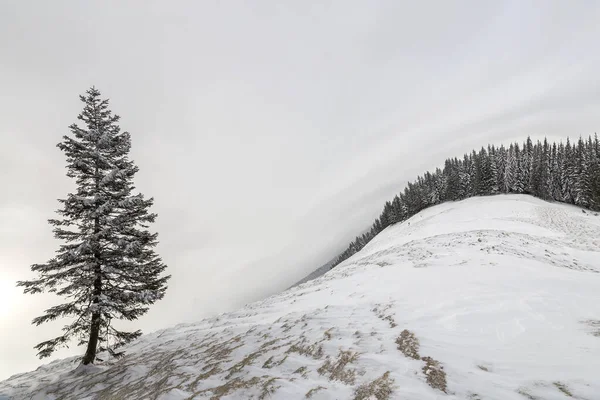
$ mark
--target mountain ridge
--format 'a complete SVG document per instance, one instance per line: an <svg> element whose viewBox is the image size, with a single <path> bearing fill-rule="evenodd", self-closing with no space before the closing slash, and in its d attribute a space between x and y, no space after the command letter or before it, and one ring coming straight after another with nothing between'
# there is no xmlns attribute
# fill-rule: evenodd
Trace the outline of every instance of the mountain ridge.
<svg viewBox="0 0 600 400"><path fill-rule="evenodd" d="M78 358L55 361L32 372L16 375L0 383L0 398L31 399L91 399L140 398L163 399L340 399L538 399L600 399L600 346L600 217L575 206L547 202L525 195L498 195L445 203L426 209L402 223L389 226L357 253L318 278L237 310L191 324L185 324L145 335L125 349L126 357L89 368L77 368Z"/></svg>

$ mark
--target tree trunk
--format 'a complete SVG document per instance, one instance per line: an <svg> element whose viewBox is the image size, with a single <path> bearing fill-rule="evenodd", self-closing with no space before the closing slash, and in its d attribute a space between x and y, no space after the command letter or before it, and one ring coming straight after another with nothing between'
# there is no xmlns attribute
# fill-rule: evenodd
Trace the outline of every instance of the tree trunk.
<svg viewBox="0 0 600 400"><path fill-rule="evenodd" d="M93 313L90 328L90 335L87 347L86 352L82 360L82 365L87 365L94 362L95 360L99 336L100 322L100 313Z"/></svg>
<svg viewBox="0 0 600 400"><path fill-rule="evenodd" d="M94 231L96 248L93 249L94 257L96 264L94 270L93 303L96 307L93 311L90 326L90 333L88 342L86 352L82 360L82 364L87 365L95 361L99 338L99 334L101 323L101 311L97 308L102 292L102 258L100 252L99 246L100 220L99 216L96 214L94 218ZM100 188L100 180L98 163L96 162L94 175L95 185L95 194L98 195Z"/></svg>
<svg viewBox="0 0 600 400"><path fill-rule="evenodd" d="M101 322L101 314L97 308L93 311L90 326L90 334L85 355L82 360L82 365L87 365L95 361L99 338L99 334ZM102 294L101 267L101 257L98 250L94 249L94 257L96 261L94 272L95 276L93 292L94 299L92 304L96 305L99 301L100 295ZM100 232L99 218L95 216L94 225L94 231L96 235Z"/></svg>

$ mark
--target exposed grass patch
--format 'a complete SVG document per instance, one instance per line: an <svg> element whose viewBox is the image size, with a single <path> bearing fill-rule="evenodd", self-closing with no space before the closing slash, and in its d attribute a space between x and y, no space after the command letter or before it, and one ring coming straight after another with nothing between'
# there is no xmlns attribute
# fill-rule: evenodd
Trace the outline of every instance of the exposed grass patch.
<svg viewBox="0 0 600 400"><path fill-rule="evenodd" d="M442 365L436 360L430 357L423 357L422 360L426 363L422 370L426 377L427 382L432 388L440 390L445 393L447 393L447 387L446 374L444 370Z"/></svg>
<svg viewBox="0 0 600 400"><path fill-rule="evenodd" d="M297 353L303 355L308 356L315 359L321 359L324 353L323 350L322 345L318 342L309 345L305 344L305 338L303 340L290 346L286 353Z"/></svg>
<svg viewBox="0 0 600 400"><path fill-rule="evenodd" d="M391 328L395 328L397 325L395 321L391 315L387 315L382 319L388 322Z"/></svg>
<svg viewBox="0 0 600 400"><path fill-rule="evenodd" d="M275 366L278 366L284 363L288 356L287 354L279 360L275 361L273 356L269 357L270 358L266 360L262 367L265 368L269 369Z"/></svg>
<svg viewBox="0 0 600 400"><path fill-rule="evenodd" d="M277 338L266 342L262 344L258 350L247 355L240 361L228 369L228 374L224 379L229 379L235 374L242 371L246 366L253 364L256 359L261 356L266 352L272 351L288 345L289 343L281 344L283 345L273 346L277 343L282 339ZM274 357L271 357L265 361L262 368L270 368L277 365L281 365L287 357L287 355L278 361L274 361Z"/></svg>
<svg viewBox="0 0 600 400"><path fill-rule="evenodd" d="M346 369L347 365L354 362L358 357L358 353L350 351L346 351L340 350L337 358L335 359L328 357L323 365L317 370L320 375L326 375L331 380L337 380L350 385L354 384L356 376L356 371L353 369Z"/></svg>
<svg viewBox="0 0 600 400"><path fill-rule="evenodd" d="M376 316L379 318L384 321L388 322L391 328L396 328L397 324L391 315L385 313L392 307L392 304L389 304L380 308L381 305L377 304L374 309L371 310L376 314Z"/></svg>
<svg viewBox="0 0 600 400"><path fill-rule="evenodd" d="M196 387L199 382L204 380L211 376L221 373L222 371L220 367L220 363L216 363L214 364L208 365L202 370L205 372L200 373L188 386L189 389L195 390Z"/></svg>
<svg viewBox="0 0 600 400"><path fill-rule="evenodd" d="M303 367L300 367L292 373L295 374L302 374L307 371L307 367L305 366L301 366Z"/></svg>
<svg viewBox="0 0 600 400"><path fill-rule="evenodd" d="M260 347L262 349L268 348L269 347L281 340L282 339L277 338L263 343Z"/></svg>
<svg viewBox="0 0 600 400"><path fill-rule="evenodd" d="M254 377L248 380L243 379L239 377L228 381L224 384L217 387L204 390L198 393L200 394L208 392L214 393L210 400L218 400L227 395L238 390L251 388L257 386L260 382L260 377Z"/></svg>
<svg viewBox="0 0 600 400"><path fill-rule="evenodd" d="M239 347L244 346L240 336L237 336L227 341L215 344L208 348L203 354L205 359L208 363L216 361L217 362L221 362L226 361L231 352Z"/></svg>
<svg viewBox="0 0 600 400"><path fill-rule="evenodd" d="M318 386L316 387L311 389L305 394L305 398L310 399L308 398L312 398L313 395L322 390L326 389L326 388L322 386Z"/></svg>
<svg viewBox="0 0 600 400"><path fill-rule="evenodd" d="M566 385L560 382L553 382L553 385L564 394L569 397L574 397L572 393L571 393Z"/></svg>
<svg viewBox="0 0 600 400"><path fill-rule="evenodd" d="M229 373L224 379L230 379L234 374L238 373L243 370L246 366L251 365L255 359L262 355L263 350L258 350L258 351L250 353L239 362L234 365L228 369Z"/></svg>
<svg viewBox="0 0 600 400"><path fill-rule="evenodd" d="M274 357L275 356L270 356L265 362L262 367L263 368L272 368L274 365L273 361Z"/></svg>
<svg viewBox="0 0 600 400"><path fill-rule="evenodd" d="M301 366L303 367L300 367L292 373L295 374L299 374L304 378L306 379L308 374L308 370L306 366Z"/></svg>
<svg viewBox="0 0 600 400"><path fill-rule="evenodd" d="M332 335L331 331L335 328L331 327L333 328L330 328L324 332L324 336L327 340L331 340L332 339Z"/></svg>
<svg viewBox="0 0 600 400"><path fill-rule="evenodd" d="M538 398L529 393L527 389L525 388L521 388L517 390L517 393L525 397L529 400L539 400Z"/></svg>
<svg viewBox="0 0 600 400"><path fill-rule="evenodd" d="M379 400L388 400L390 396L393 391L393 387L394 379L389 377L390 372L388 370L380 377L368 383L361 385L355 390L354 395L355 395L354 400L372 400L373 398Z"/></svg>
<svg viewBox="0 0 600 400"><path fill-rule="evenodd" d="M401 332L400 336L396 340L397 348L407 357L418 360L420 357L419 352L420 344L418 339L413 332L409 331L405 329Z"/></svg>
<svg viewBox="0 0 600 400"><path fill-rule="evenodd" d="M269 377L262 385L261 388L261 392L259 396L259 400L263 400L272 395L279 387L280 386L275 386L274 383L278 378L273 377Z"/></svg>
<svg viewBox="0 0 600 400"><path fill-rule="evenodd" d="M581 322L592 328L591 332L590 332L593 336L600 337L600 320L587 320Z"/></svg>

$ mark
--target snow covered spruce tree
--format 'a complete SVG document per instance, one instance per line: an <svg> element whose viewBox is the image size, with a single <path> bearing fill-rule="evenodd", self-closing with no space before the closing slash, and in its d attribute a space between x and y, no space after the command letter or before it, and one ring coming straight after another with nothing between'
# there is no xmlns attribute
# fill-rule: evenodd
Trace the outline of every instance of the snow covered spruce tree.
<svg viewBox="0 0 600 400"><path fill-rule="evenodd" d="M127 157L131 146L130 133L121 131L118 125L119 117L110 111L108 100L101 99L99 91L93 87L80 97L85 106L78 118L84 126L70 125L72 136L65 136L57 146L66 154L68 177L75 179L77 189L59 201L62 206L57 212L60 218L48 220L54 227L54 236L63 241L55 257L44 264L35 264L31 268L37 275L37 279L18 282L26 293L52 292L67 299L64 303L47 309L43 315L34 319L33 324L37 325L63 317L70 317L73 321L64 327L61 335L36 345L40 359L49 356L60 346L68 346L72 338L78 339L78 345L88 345L81 364L89 364L95 361L97 352L107 350L114 355L120 355L114 350L142 335L140 331L128 332L117 330L110 322L115 319L134 320L147 312L149 306L164 296L169 276L163 274L166 266L153 250L157 242L157 234L149 231L149 224L155 221L156 214L149 212L153 199L145 199L142 194L134 194L133 178L139 168Z"/></svg>

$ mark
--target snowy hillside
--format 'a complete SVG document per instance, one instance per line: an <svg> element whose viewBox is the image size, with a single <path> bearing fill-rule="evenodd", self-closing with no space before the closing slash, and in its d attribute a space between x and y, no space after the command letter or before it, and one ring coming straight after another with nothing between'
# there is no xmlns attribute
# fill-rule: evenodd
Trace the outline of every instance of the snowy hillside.
<svg viewBox="0 0 600 400"><path fill-rule="evenodd" d="M332 268L335 261L335 259L333 259L315 270L305 277L299 281L294 284L290 289L294 287L302 284L317 278L323 275L327 272Z"/></svg>
<svg viewBox="0 0 600 400"><path fill-rule="evenodd" d="M429 208L403 223L387 228L361 251L321 277L264 300L214 318L149 334L127 348L127 357L92 368L74 371L77 359L58 361L0 383L0 396L18 399L249 399L468 399L505 400L600 399L600 217L572 206L544 202L527 196L513 195L470 199Z"/></svg>

